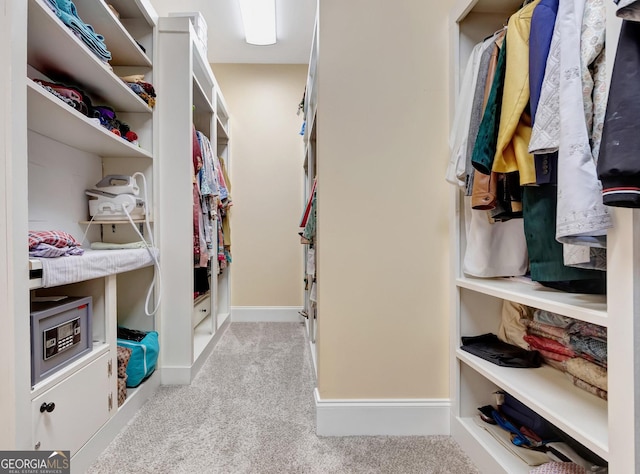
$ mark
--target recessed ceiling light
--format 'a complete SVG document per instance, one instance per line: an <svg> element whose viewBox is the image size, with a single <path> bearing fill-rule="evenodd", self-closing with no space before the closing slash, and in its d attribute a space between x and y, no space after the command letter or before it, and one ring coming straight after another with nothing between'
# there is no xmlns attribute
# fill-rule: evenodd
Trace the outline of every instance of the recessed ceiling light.
<svg viewBox="0 0 640 474"><path fill-rule="evenodd" d="M259 45L271 45L276 43L276 29L275 0L239 0L240 7L245 31L246 42L250 44Z"/></svg>

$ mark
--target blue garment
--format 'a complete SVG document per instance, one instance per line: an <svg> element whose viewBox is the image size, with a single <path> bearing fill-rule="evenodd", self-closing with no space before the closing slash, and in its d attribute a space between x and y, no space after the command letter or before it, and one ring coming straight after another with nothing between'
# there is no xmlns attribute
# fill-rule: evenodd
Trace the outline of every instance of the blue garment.
<svg viewBox="0 0 640 474"><path fill-rule="evenodd" d="M539 100L546 67L547 58L549 54L551 41L558 9L559 0L541 0L534 10L531 20L529 43L529 73L530 95L530 107L532 126L535 121L535 117Z"/></svg>
<svg viewBox="0 0 640 474"><path fill-rule="evenodd" d="M102 35L98 34L94 31L92 26L87 24L78 16L76 8L74 4L71 0L56 0L57 8L56 14L62 21L66 25L83 41L96 56L104 62L108 62L111 58L111 54L107 49ZM50 2L48 6L53 6Z"/></svg>
<svg viewBox="0 0 640 474"><path fill-rule="evenodd" d="M558 10L559 0L541 0L534 10L531 21L529 44L529 74L530 96L530 108L532 127L535 122L535 117L540 97L546 66L547 58L549 54L551 41ZM534 159L536 174L536 181L537 185L557 183L557 152L552 153L534 155Z"/></svg>

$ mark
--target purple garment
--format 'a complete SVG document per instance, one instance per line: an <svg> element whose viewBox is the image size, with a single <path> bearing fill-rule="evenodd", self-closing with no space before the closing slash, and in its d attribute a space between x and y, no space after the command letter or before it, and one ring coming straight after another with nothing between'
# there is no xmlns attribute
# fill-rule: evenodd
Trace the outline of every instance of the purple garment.
<svg viewBox="0 0 640 474"><path fill-rule="evenodd" d="M546 67L547 58L549 54L551 40L558 10L559 0L541 0L534 10L531 21L529 44L529 75L530 97L530 109L532 125L534 124ZM556 153L534 155L534 159L536 175L536 184L557 184L557 151Z"/></svg>
<svg viewBox="0 0 640 474"><path fill-rule="evenodd" d="M56 247L52 245L44 243L40 243L29 251L29 256L34 257L53 258L65 256L78 256L83 255L84 251L81 247L74 246Z"/></svg>

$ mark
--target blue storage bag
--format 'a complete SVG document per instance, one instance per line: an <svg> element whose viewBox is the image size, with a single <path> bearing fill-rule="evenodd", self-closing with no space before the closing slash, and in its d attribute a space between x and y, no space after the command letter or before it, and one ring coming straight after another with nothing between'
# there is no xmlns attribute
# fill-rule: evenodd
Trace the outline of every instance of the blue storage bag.
<svg viewBox="0 0 640 474"><path fill-rule="evenodd" d="M131 388L136 387L145 379L152 374L156 367L159 350L158 333L155 331L148 331L140 341L118 338L117 345L131 349L132 353L126 369L127 377L127 387Z"/></svg>

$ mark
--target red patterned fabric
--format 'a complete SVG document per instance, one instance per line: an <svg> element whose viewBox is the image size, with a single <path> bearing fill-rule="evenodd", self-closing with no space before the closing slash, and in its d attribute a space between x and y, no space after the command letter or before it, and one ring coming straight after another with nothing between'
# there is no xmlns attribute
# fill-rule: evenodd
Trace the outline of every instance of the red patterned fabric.
<svg viewBox="0 0 640 474"><path fill-rule="evenodd" d="M52 231L29 231L28 235L29 241L29 250L35 248L38 244L43 243L59 248L68 247L80 246L80 244L73 236L66 232L57 230Z"/></svg>
<svg viewBox="0 0 640 474"><path fill-rule="evenodd" d="M576 356L575 352L571 349L554 340L542 337L531 335L527 335L522 338L530 345L532 349L540 349L565 355L572 357Z"/></svg>

